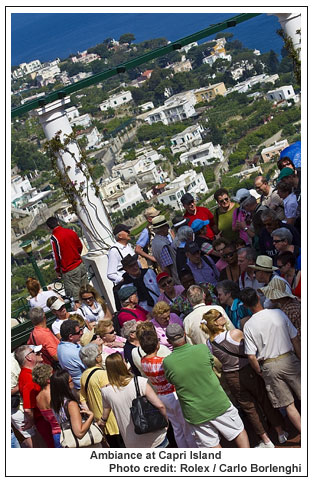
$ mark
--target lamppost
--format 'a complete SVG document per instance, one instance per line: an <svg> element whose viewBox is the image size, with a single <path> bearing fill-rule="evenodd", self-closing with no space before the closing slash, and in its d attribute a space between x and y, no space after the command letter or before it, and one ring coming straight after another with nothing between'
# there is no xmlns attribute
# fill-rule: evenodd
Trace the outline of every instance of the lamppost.
<svg viewBox="0 0 312 485"><path fill-rule="evenodd" d="M37 277L43 290L45 291L47 290L47 286L37 264L32 251L32 242L31 240L27 240L20 244L20 246L24 251L27 255L33 267Z"/></svg>

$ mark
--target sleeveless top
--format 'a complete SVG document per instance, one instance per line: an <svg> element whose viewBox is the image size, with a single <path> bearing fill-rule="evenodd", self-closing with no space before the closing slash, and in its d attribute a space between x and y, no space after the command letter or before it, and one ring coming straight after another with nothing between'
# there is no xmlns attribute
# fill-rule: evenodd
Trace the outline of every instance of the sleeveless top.
<svg viewBox="0 0 312 485"><path fill-rule="evenodd" d="M214 338L215 342L224 347L225 349L237 354L237 357L233 356L218 348L213 344L211 345L213 352L214 356L221 362L222 366L222 370L225 372L230 372L237 371L248 364L248 358L240 358L239 355L244 355L244 341L242 340L239 342L234 341L230 336L228 331L224 331Z"/></svg>

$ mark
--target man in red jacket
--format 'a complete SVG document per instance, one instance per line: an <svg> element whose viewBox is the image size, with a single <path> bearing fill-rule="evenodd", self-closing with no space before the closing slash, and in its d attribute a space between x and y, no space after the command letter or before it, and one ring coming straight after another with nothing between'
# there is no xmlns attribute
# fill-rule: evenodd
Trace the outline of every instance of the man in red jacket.
<svg viewBox="0 0 312 485"><path fill-rule="evenodd" d="M205 207L197 207L194 201L193 195L189 193L185 193L181 198L181 202L186 210L183 216L189 220L188 225L190 226L195 219L199 219L205 221L209 221L206 227L206 236L211 240L215 239L215 235L219 232L215 224L213 215L209 209Z"/></svg>
<svg viewBox="0 0 312 485"><path fill-rule="evenodd" d="M52 247L55 264L55 270L58 276L63 278L66 295L72 297L75 302L79 302L79 293L80 287L88 284L87 271L81 257L81 253L83 248L82 244L76 232L70 229L65 228L59 225L57 218L53 216L47 219L46 224L52 231L52 235L50 239Z"/></svg>

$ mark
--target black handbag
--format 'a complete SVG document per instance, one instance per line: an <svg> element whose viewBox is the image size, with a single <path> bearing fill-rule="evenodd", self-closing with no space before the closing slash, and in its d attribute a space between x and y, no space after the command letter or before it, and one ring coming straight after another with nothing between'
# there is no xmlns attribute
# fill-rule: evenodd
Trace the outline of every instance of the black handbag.
<svg viewBox="0 0 312 485"><path fill-rule="evenodd" d="M155 406L144 396L141 396L140 393L137 376L134 376L134 382L136 390L137 397L132 401L132 407L130 408L131 416L134 425L134 429L136 434L143 434L162 429L168 426L168 422Z"/></svg>

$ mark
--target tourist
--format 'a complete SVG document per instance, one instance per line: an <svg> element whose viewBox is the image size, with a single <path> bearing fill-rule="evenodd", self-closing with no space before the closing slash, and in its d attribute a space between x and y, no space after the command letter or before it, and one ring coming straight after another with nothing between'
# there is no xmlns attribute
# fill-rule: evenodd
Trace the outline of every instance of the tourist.
<svg viewBox="0 0 312 485"><path fill-rule="evenodd" d="M168 446L168 440L166 436L166 428L159 430L139 435L135 433L130 411L133 399L137 397L134 381L134 377L128 369L120 354L112 354L106 358L106 366L108 378L110 385L102 388L103 410L103 415L100 422L104 425L107 421L110 411L113 410L121 434L126 448L162 448ZM139 376L137 379L141 396L145 396L147 400L151 402L167 420L166 407L158 397L145 378Z"/></svg>
<svg viewBox="0 0 312 485"><path fill-rule="evenodd" d="M40 286L40 284L38 280L32 277L29 277L26 282L26 286L32 298L29 301L30 307L39 307L43 308L44 312L48 312L49 308L46 304L48 298L53 296L58 298L60 296L52 290L48 290L44 291Z"/></svg>
<svg viewBox="0 0 312 485"><path fill-rule="evenodd" d="M231 201L228 190L224 188L219 188L214 194L214 198L217 202L218 206L214 214L214 221L218 228L219 235L225 238L230 241L235 241L238 236L238 232L232 229L233 215L234 211L239 207L239 203Z"/></svg>

